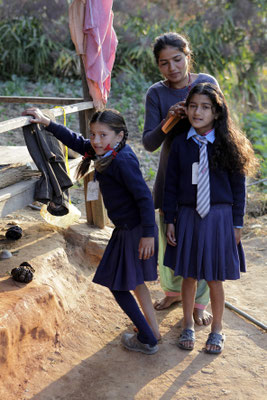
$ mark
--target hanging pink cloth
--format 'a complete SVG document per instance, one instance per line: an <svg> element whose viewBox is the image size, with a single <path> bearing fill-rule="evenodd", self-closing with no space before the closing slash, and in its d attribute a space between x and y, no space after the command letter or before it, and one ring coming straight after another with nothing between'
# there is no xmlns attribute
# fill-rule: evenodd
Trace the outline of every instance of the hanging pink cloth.
<svg viewBox="0 0 267 400"><path fill-rule="evenodd" d="M111 73L115 58L115 54L117 45L117 38L113 26L113 15L112 8L113 0L74 0L69 9L69 20L71 36L78 54L82 55L89 91L92 97L96 109L102 109L106 104L110 89L111 79Z"/></svg>

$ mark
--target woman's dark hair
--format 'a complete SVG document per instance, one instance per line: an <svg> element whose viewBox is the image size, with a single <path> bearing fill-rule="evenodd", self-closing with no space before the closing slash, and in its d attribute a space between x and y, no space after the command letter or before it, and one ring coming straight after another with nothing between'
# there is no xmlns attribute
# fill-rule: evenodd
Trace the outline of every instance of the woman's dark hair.
<svg viewBox="0 0 267 400"><path fill-rule="evenodd" d="M128 132L126 124L124 119L121 114L117 111L113 109L107 109L103 111L98 111L94 113L90 121L90 126L94 123L98 122L106 125L118 135L121 131L125 132L123 138L116 149L116 152L118 152L125 146L128 136ZM89 168L91 161L96 159L96 155L94 149L91 147L79 165L77 171L77 177L80 178L84 176L87 172ZM96 166L96 168L101 173L111 162L115 155L111 154L111 155L104 158L99 162L99 170Z"/></svg>
<svg viewBox="0 0 267 400"><path fill-rule="evenodd" d="M254 154L254 151L250 142L246 137L244 133L239 130L234 124L231 118L225 98L218 86L210 83L199 83L192 88L189 93L186 100L185 107L188 107L193 95L199 94L208 96L212 104L213 113L216 114L214 123L215 135L215 139L213 147L213 152L211 160L211 167L215 168L226 169L232 172L239 172L243 174L251 176L255 175L259 164L257 159Z"/></svg>
<svg viewBox="0 0 267 400"><path fill-rule="evenodd" d="M156 37L153 49L154 56L157 64L159 63L159 58L161 50L166 48L168 46L174 47L178 49L179 51L184 53L187 57L188 55L192 56L192 50L191 52L189 41L183 36L175 32L168 32ZM191 57L190 59L189 65L190 67Z"/></svg>

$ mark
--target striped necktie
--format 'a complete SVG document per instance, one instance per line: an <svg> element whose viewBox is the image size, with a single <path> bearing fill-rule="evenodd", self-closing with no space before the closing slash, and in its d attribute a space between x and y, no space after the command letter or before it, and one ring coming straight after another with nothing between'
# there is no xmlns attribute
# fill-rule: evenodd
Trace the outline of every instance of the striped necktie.
<svg viewBox="0 0 267 400"><path fill-rule="evenodd" d="M196 210L202 219L208 214L210 208L210 189L209 170L209 166L207 150L207 143L208 143L207 139L203 137L195 136L195 137L201 144L199 151L199 163L198 172L197 195L197 203Z"/></svg>

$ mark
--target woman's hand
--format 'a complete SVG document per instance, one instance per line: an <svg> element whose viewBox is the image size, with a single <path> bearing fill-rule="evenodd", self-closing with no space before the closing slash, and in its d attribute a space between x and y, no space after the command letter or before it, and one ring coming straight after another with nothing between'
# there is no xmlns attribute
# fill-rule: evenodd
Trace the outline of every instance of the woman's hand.
<svg viewBox="0 0 267 400"><path fill-rule="evenodd" d="M166 230L167 243L172 246L176 246L177 245L176 241L175 230L175 226L172 222L171 224L167 224L167 232Z"/></svg>
<svg viewBox="0 0 267 400"><path fill-rule="evenodd" d="M22 115L25 116L30 115L34 117L33 119L30 119L30 122L33 123L38 123L47 126L50 124L50 119L45 116L40 109L33 107L23 111Z"/></svg>
<svg viewBox="0 0 267 400"><path fill-rule="evenodd" d="M186 102L182 101L171 106L166 117L166 121L167 120L171 117L176 117L176 116L180 118L180 119L185 117L186 116L185 111L185 103Z"/></svg>
<svg viewBox="0 0 267 400"><path fill-rule="evenodd" d="M153 256L154 254L154 237L143 237L140 239L138 251L139 253L139 259L142 260L146 260Z"/></svg>
<svg viewBox="0 0 267 400"><path fill-rule="evenodd" d="M236 243L238 245L240 243L241 237L241 228L234 228L234 231Z"/></svg>

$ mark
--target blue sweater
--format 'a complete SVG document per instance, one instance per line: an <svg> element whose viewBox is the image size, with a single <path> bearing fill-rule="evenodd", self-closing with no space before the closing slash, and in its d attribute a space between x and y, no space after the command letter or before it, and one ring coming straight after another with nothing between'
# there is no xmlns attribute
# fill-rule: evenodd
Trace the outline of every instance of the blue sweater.
<svg viewBox="0 0 267 400"><path fill-rule="evenodd" d="M127 225L130 229L141 223L143 230L143 237L154 237L155 216L153 202L151 193L144 180L140 171L138 159L130 147L127 144L119 153L103 173L96 173L96 178L99 182L101 192L103 196L103 200L109 217L115 226L123 226ZM83 155L91 148L90 140L86 139L60 124L57 124L51 121L50 125L46 129L55 135L54 136L67 146L77 152Z"/></svg>
<svg viewBox="0 0 267 400"><path fill-rule="evenodd" d="M197 185L192 185L192 164L199 161L199 145L191 138L187 140L187 133L183 133L175 138L172 144L169 157L168 162L165 180L165 189L164 194L163 209L166 223L174 223L177 209L177 206L182 205L196 207ZM228 204L232 205L233 215L233 226L242 226L245 207L245 177L239 173L231 173L225 170L210 168L210 199L211 205L218 204ZM212 152L212 144L208 143L208 156L210 160Z"/></svg>

